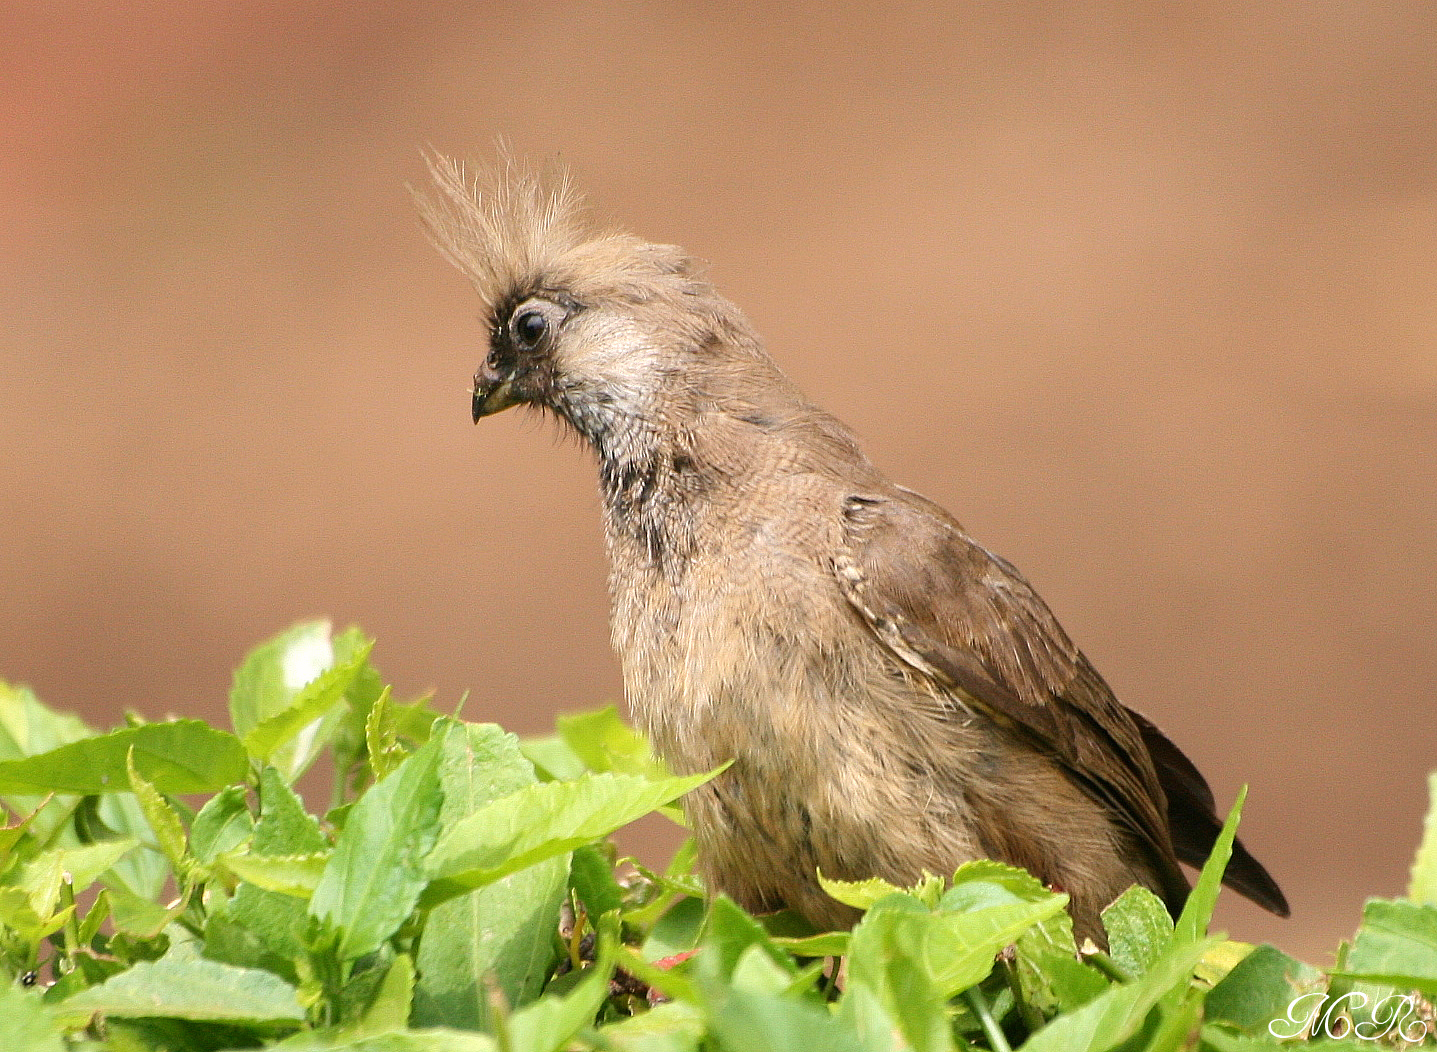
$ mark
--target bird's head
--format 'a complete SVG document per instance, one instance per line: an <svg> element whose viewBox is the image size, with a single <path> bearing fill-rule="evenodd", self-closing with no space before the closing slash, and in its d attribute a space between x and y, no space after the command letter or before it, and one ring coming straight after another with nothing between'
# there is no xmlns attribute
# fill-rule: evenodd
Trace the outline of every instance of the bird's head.
<svg viewBox="0 0 1437 1052"><path fill-rule="evenodd" d="M602 230L593 222L563 171L529 169L502 153L497 164L471 174L457 161L436 156L429 162L436 192L418 199L434 243L470 278L484 303L489 342L474 379L472 410L474 421L518 404L552 411L596 445L625 421L650 424L675 406L674 388L691 388L693 375L716 357L762 355L740 314L697 273L696 262L675 246L652 244L626 234Z"/></svg>

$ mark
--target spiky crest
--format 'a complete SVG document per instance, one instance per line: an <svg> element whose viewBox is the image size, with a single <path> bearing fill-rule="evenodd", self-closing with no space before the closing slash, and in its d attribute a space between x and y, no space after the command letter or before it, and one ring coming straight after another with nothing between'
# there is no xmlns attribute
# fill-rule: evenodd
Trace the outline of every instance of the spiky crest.
<svg viewBox="0 0 1437 1052"><path fill-rule="evenodd" d="M650 243L621 232L603 229L594 219L565 168L555 162L540 168L519 161L501 144L496 162L470 171L462 161L434 153L426 158L436 193L414 193L432 241L447 258L469 277L489 311L514 298L533 292L562 290L580 299L613 297L638 303L693 290L695 263L677 247Z"/></svg>

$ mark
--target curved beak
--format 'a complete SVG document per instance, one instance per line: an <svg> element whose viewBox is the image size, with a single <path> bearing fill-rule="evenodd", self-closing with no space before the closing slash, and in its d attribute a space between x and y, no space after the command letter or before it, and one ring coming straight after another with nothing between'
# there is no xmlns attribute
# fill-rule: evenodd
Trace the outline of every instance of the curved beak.
<svg viewBox="0 0 1437 1052"><path fill-rule="evenodd" d="M476 374L472 398L472 420L477 424L481 418L499 412L515 404L520 400L513 395L513 376L488 380Z"/></svg>

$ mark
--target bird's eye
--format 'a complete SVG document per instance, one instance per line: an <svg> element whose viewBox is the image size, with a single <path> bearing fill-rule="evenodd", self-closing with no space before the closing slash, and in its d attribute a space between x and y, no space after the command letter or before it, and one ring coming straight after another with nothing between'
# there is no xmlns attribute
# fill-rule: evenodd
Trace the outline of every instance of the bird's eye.
<svg viewBox="0 0 1437 1052"><path fill-rule="evenodd" d="M533 349L544 337L548 328L548 321L542 313L536 310L528 310L518 315L513 324L513 331L517 342L524 349Z"/></svg>

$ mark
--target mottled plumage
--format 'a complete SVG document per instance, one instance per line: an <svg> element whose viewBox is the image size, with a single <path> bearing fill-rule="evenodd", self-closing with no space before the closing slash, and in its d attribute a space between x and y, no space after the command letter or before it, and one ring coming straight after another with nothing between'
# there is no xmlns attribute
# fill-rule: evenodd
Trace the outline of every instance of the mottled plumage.
<svg viewBox="0 0 1437 1052"><path fill-rule="evenodd" d="M562 173L537 174L506 159L472 179L454 161L433 161L438 194L421 202L436 244L473 280L489 314L489 346L474 381L474 418L522 403L550 410L574 429L597 454L611 572L612 628L634 717L680 773L734 765L686 801L709 883L753 910L791 906L820 926L847 925L854 914L820 890L815 873L849 880L877 875L900 885L986 855L1018 864L1071 894L1077 932L1101 940L1100 910L1133 882L1147 885L1177 911L1189 889L1178 862L1202 862L1219 827L1206 783L1181 752L1144 718L1121 705L1019 572L975 542L943 509L880 475L845 426L808 402L768 357L744 317L707 282L681 250L594 228ZM1233 887L1276 913L1288 910L1278 886L1239 844L1227 877Z"/></svg>

